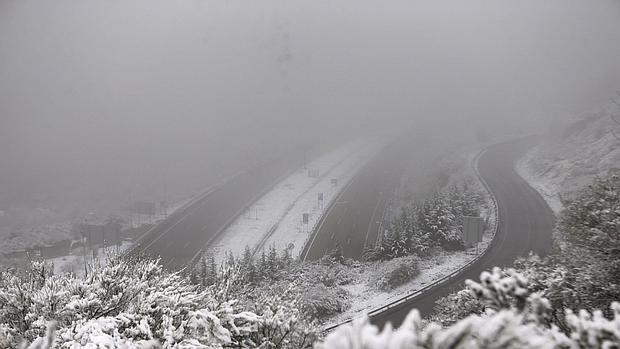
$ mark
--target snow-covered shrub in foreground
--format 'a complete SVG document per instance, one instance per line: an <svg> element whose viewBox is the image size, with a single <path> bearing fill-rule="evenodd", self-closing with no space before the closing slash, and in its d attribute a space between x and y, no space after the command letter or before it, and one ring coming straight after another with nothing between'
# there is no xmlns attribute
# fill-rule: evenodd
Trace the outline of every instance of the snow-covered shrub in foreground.
<svg viewBox="0 0 620 349"><path fill-rule="evenodd" d="M411 280L420 273L419 266L419 259L415 256L408 256L394 259L386 262L386 269L387 271L378 276L374 282L379 289L384 290L390 290L399 286Z"/></svg>
<svg viewBox="0 0 620 349"><path fill-rule="evenodd" d="M620 304L613 303L614 319L608 320L598 313L592 314L582 310L579 315L567 314L571 324L570 332L567 336L555 327L548 328L525 320L525 315L513 310L503 310L488 316L472 315L447 328L443 328L434 323L423 326L417 310L412 310L399 329L394 330L388 324L381 333L376 326L370 324L367 318L357 319L350 325L344 325L328 336L318 347L324 349L386 349L423 348L428 349L461 348L620 348Z"/></svg>
<svg viewBox="0 0 620 349"><path fill-rule="evenodd" d="M620 303L612 303L613 318L607 320L599 309L591 313L582 309L577 315L570 310L566 310L567 330L563 331L548 322L550 311L550 302L536 293L530 292L527 279L513 270L503 271L496 267L492 272L482 274L480 283L468 281L468 288L465 292L474 297L485 306L485 312L479 315L471 315L445 328L436 323L423 326L417 310L412 310L399 329L393 330L388 324L382 332L365 318L356 320L350 325L342 326L328 336L320 347L324 349L337 349L443 348L620 348Z"/></svg>
<svg viewBox="0 0 620 349"><path fill-rule="evenodd" d="M112 260L105 266L93 266L86 277L80 279L70 275L52 275L50 266L35 261L27 271L7 271L0 275L0 342L3 347L17 347L21 341L31 342L36 346L43 342L49 323L57 323L54 339L54 347L63 348L92 347L148 347L157 341L163 348L215 348L236 346L282 348L288 343L297 343L298 333L306 343L304 347L309 347L314 339L313 326L298 327L300 315L293 304L286 303L285 297L274 296L258 300L252 312L237 306L235 300L229 298L231 288L237 287L233 272L223 271L219 280L211 287L192 285L187 278L177 273L166 272L156 260L135 260L129 261L118 258ZM268 308L269 303L280 304L283 309Z"/></svg>
<svg viewBox="0 0 620 349"><path fill-rule="evenodd" d="M74 309L72 317L66 318L57 313L59 321L47 321L47 334L35 337L30 348L233 348L309 348L317 335L308 327L308 331L299 330L308 323L302 322L294 297L273 298L268 296L256 298L255 312L237 311L231 301L218 301L216 296L211 295L203 299L198 292L185 292L190 285L176 274L165 273L152 262L144 262L135 269L151 275L158 275L162 290L139 293L124 303L113 297L115 301L102 301L102 294L87 293L82 301L73 298L74 291L57 293L61 299L68 300L61 309ZM620 348L620 303L612 303L612 315L606 318L601 311L566 311L567 329L562 330L546 321L550 308L550 302L530 289L527 278L512 270L504 271L496 267L492 272L482 273L480 283L468 281L467 293L476 298L485 308L484 313L471 315L445 328L436 323L423 324L416 309L412 311L398 330L387 325L381 332L364 317L339 328L322 342L315 343L315 347L324 349L459 348ZM126 305L116 311L94 318L80 317L75 314L90 314L121 303ZM7 336L20 335L20 331L5 323L0 330L7 337L10 348L18 345ZM141 299L149 299L151 311L141 307ZM75 281L84 289L89 289L89 283ZM166 283L165 278L171 278L178 288ZM138 283L139 287L149 289L149 282ZM115 275L112 270L102 271L102 275ZM32 302L25 304L21 309L30 309ZM89 280L106 280L100 275ZM49 319L37 318L36 325ZM230 287L219 282L222 288Z"/></svg>

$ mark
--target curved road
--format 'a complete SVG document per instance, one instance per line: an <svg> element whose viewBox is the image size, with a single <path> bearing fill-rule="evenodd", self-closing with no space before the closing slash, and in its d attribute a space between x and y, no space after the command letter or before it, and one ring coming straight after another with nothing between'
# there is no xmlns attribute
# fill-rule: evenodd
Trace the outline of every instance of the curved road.
<svg viewBox="0 0 620 349"><path fill-rule="evenodd" d="M546 254L551 247L551 234L555 224L555 218L553 213L541 196L518 175L514 168L514 163L530 146L532 139L521 139L495 145L489 148L479 157L478 168L480 174L484 179L497 199L499 215L499 223L495 246L469 268L439 288L430 290L407 302L396 306L372 317L371 321L375 324L383 326L387 321L398 327L411 309L417 308L424 317L432 313L435 301L454 290L463 288L465 279L478 280L481 272L490 269L495 266L509 266L518 257L527 255L531 251L541 255Z"/></svg>

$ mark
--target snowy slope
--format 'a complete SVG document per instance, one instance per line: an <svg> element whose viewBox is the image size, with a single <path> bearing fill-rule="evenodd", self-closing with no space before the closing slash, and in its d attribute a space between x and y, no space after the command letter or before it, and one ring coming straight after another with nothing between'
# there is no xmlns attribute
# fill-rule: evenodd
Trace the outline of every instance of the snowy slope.
<svg viewBox="0 0 620 349"><path fill-rule="evenodd" d="M519 174L529 182L545 199L557 215L562 210L561 197L569 197L577 191L590 183L595 176L603 174L611 169L620 167L620 140L615 137L611 131L615 131L616 135L620 134L620 125L614 123L610 118L610 114L620 114L617 110L609 109L585 118L570 125L557 134L545 136L546 140L529 151L517 164L516 168Z"/></svg>

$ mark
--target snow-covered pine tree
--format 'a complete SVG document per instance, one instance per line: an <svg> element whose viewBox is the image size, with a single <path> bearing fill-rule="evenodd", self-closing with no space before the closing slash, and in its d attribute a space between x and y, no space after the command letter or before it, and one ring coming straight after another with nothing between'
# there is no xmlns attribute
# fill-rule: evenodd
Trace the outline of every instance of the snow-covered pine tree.
<svg viewBox="0 0 620 349"><path fill-rule="evenodd" d="M267 257L267 264L266 268L269 276L272 280L273 279L275 275L280 268L279 264L280 264L277 251L274 245L273 245L269 247L269 251Z"/></svg>
<svg viewBox="0 0 620 349"><path fill-rule="evenodd" d="M257 282L257 274L256 267L254 261L252 252L248 245L246 246L241 263L242 273L244 277L249 283L253 283Z"/></svg>

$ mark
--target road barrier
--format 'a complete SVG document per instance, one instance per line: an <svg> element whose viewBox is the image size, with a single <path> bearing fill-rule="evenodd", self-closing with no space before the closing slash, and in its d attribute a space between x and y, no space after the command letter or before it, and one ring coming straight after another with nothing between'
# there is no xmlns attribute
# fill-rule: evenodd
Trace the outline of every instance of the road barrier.
<svg viewBox="0 0 620 349"><path fill-rule="evenodd" d="M492 201L492 207L495 217L494 223L492 228L491 243L487 245L486 249L469 262L453 272L443 277L412 293L398 299L390 303L374 309L366 314L370 317L378 315L388 310L398 306L426 292L441 286L466 270L472 265L481 259L496 243L496 238L499 225L499 216L497 200L496 199L488 184L480 174L478 170L478 164L479 158L488 150L485 148L480 151L472 160L470 164L476 176L490 196ZM323 330L325 333L331 331L340 326L351 322L354 318L350 318L337 324L326 326Z"/></svg>

